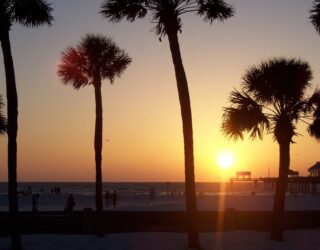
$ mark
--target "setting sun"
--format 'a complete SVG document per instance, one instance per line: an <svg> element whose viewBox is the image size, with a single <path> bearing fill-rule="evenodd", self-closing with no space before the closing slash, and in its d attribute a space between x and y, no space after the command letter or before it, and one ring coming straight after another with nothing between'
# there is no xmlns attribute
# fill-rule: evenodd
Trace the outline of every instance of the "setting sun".
<svg viewBox="0 0 320 250"><path fill-rule="evenodd" d="M227 169L231 167L234 163L235 162L235 158L233 153L228 151L223 151L218 154L217 160L218 164L221 169Z"/></svg>

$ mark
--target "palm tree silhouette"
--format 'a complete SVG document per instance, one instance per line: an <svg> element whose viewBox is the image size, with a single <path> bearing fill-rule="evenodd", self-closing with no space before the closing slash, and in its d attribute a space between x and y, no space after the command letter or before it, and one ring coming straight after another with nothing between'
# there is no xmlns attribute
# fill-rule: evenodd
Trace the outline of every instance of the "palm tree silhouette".
<svg viewBox="0 0 320 250"><path fill-rule="evenodd" d="M167 34L168 38L174 66L181 110L184 141L185 175L187 216L188 220L188 243L190 248L200 248L199 237L196 225L196 213L197 209L196 198L194 169L193 138L192 118L189 92L187 79L183 65L178 37L178 32L181 32L182 26L181 16L186 13L194 12L203 17L205 21L212 22L217 19L222 21L234 15L234 10L232 6L227 4L222 0L153 0L104 0L101 6L101 14L106 18L114 22L118 22L125 18L132 23L135 19L144 18L149 11L152 17L152 22L156 24L155 29L155 33L159 36L159 40Z"/></svg>
<svg viewBox="0 0 320 250"><path fill-rule="evenodd" d="M308 130L309 134L317 139L320 139L320 95L317 89L310 98L305 96L310 87L312 78L312 72L308 63L297 59L275 58L248 69L242 80L241 91L235 90L231 92L230 99L231 106L224 108L222 130L226 136L234 140L243 139L243 133L249 133L252 140L257 137L262 139L264 130L272 134L274 139L279 145L280 158L279 165L279 177L277 182L273 208L273 216L271 232L271 238L274 240L282 240L283 234L283 223L287 179L290 163L290 144L293 143L293 137L297 135L296 128L298 121L302 121L309 124Z"/></svg>
<svg viewBox="0 0 320 250"><path fill-rule="evenodd" d="M2 108L4 104L3 105L2 95L0 95L0 135L3 135L6 131L7 127L6 126L6 120L2 113Z"/></svg>
<svg viewBox="0 0 320 250"><path fill-rule="evenodd" d="M16 142L18 126L18 101L13 60L11 50L9 34L11 27L13 23L19 23L26 27L38 27L44 24L50 25L53 19L51 15L52 10L51 5L44 0L2 0L0 3L0 39L3 55L6 80L7 100L8 146L8 172L9 208L10 214L13 220L12 236L12 247L15 249L21 249L21 238L18 232L17 216L18 212L17 187L17 165L16 160L17 156L17 144Z"/></svg>
<svg viewBox="0 0 320 250"><path fill-rule="evenodd" d="M316 0L313 2L313 6L312 8L309 12L310 14L310 18L311 22L314 26L319 35L320 33L320 0Z"/></svg>
<svg viewBox="0 0 320 250"><path fill-rule="evenodd" d="M62 55L61 63L58 67L58 74L61 78L64 84L70 84L77 90L87 85L93 85L95 93L96 113L94 145L95 152L96 174L96 205L98 228L98 236L103 236L102 201L102 174L101 165L102 157L101 153L102 149L102 135L103 121L102 114L103 110L102 103L101 88L102 80L109 79L110 83L113 84L116 77L119 77L131 62L131 59L126 52L118 47L112 39L99 35L87 34L76 46L67 48Z"/></svg>

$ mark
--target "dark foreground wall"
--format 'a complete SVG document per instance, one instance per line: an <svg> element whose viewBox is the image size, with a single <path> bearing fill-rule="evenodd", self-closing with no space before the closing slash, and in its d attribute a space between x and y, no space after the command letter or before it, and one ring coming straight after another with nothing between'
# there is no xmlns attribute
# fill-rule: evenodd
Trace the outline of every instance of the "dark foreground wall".
<svg viewBox="0 0 320 250"><path fill-rule="evenodd" d="M186 232L186 213L181 211L104 211L104 229L106 233L127 232ZM29 212L20 212L20 229L23 234L40 234L44 233L57 234L91 234L95 233L95 212L90 210L66 212L39 212L35 213ZM242 211L228 210L224 212L208 211L199 211L197 215L198 228L202 232L206 232L236 230L245 230L268 231L271 223L271 212L267 211ZM285 226L287 230L301 229L320 228L320 211L287 211L285 215ZM8 235L10 222L8 212L0 212L0 236Z"/></svg>

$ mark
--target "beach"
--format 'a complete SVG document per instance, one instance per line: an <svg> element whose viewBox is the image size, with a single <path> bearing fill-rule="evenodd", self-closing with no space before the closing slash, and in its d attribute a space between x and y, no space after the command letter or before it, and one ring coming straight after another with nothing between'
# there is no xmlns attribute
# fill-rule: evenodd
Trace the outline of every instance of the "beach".
<svg viewBox="0 0 320 250"><path fill-rule="evenodd" d="M184 233L162 232L134 232L130 233L116 233L108 234L103 238L99 238L93 235L57 235L53 234L43 235L23 235L23 248L28 250L53 249L67 250L76 249L102 249L123 250L128 249L146 250L153 249L157 250L172 249L187 249L187 235ZM286 231L284 241L282 242L276 242L269 240L269 232L243 231L234 231L201 233L201 242L204 249L210 250L265 249L275 250L292 249L303 249L307 250L320 249L320 238L318 237L320 230L302 230ZM202 194L197 197L198 209L206 211L223 211L232 208L238 211L272 211L273 197L272 192L261 191L254 194L248 191L236 194L226 193L223 195L210 195ZM185 197L160 194L155 196L151 202L147 194L133 195L125 195L120 193L117 206L104 206L104 210L117 211L185 211ZM293 196L288 193L286 199L286 210L291 210L295 211L304 210L320 210L320 195L300 194ZM62 211L64 207L67 197L67 193L63 193L59 195L45 194L40 195L39 202L39 211ZM82 194L74 194L76 205L74 210L82 210L85 208L90 208L94 209L94 196ZM31 197L19 195L20 211L31 211ZM8 249L10 242L8 237L0 238L0 250ZM1 204L0 211L7 211L7 206L4 200L6 195L0 195Z"/></svg>
<svg viewBox="0 0 320 250"><path fill-rule="evenodd" d="M27 0L5 0L0 2L0 41L2 58L0 66L0 250L80 249L141 250L195 250L188 247L206 250L307 250L320 249L320 165L319 154L320 128L320 73L319 68L320 0L246 1L221 0L110 0L73 1Z"/></svg>
<svg viewBox="0 0 320 250"><path fill-rule="evenodd" d="M28 235L22 237L23 245L23 250L53 250L57 249L62 250L75 250L79 249L88 250L152 250L187 250L187 236L183 233L146 233L135 233L109 234L102 238L91 235ZM235 231L219 233L200 233L201 246L206 250L255 250L259 249L264 250L318 250L320 247L320 240L319 236L320 230L299 230L295 231L289 231L285 232L284 242L277 242L269 240L269 233L264 232L244 231ZM0 238L0 250L8 249L10 243L9 238Z"/></svg>
<svg viewBox="0 0 320 250"><path fill-rule="evenodd" d="M274 197L272 193L256 193L255 195L249 194L239 194L235 195L231 194L221 195L207 195L199 196L197 200L199 210L212 211L223 211L230 208L241 211L271 211ZM127 196L119 195L117 205L115 207L111 204L107 208L104 200L104 210L118 210L151 211L181 211L185 210L185 196L155 196L154 200L150 201L148 195L132 196ZM287 194L286 201L286 210L320 210L320 199L319 195L303 194L299 194L295 196ZM63 211L67 198L67 194L63 194L59 195L39 195L39 211ZM76 204L74 210L82 210L85 208L90 208L95 209L94 196L84 195L79 194L74 196L75 202ZM19 196L19 203L20 211L32 211L31 196ZM0 211L8 211L7 195L0 195Z"/></svg>
<svg viewBox="0 0 320 250"><path fill-rule="evenodd" d="M104 210L155 211L185 211L184 183L179 182L173 183L160 182L156 183L149 183L139 182L135 183L122 182L118 183L103 183L103 195L107 191L117 191L117 206L113 206L111 199L107 208L104 196L103 203ZM231 190L229 183L210 182L197 183L197 202L199 210L210 211L223 211L231 208L240 211L271 211L273 206L274 190L270 190L264 189L260 182L255 190L252 182L237 183L234 187L235 192ZM94 183L68 183L20 183L18 189L20 190L19 201L19 207L20 211L32 211L32 195L22 195L30 188L33 194L38 194L39 211L63 211L65 207L68 195L73 194L75 202L74 210L82 210L85 208L95 208L95 202ZM320 197L318 194L302 193L293 194L287 191L286 202L286 210L320 210ZM8 211L7 187L7 183L0 183L0 211ZM153 187L155 191L154 199L150 200L150 191ZM58 187L60 188L58 194L53 190Z"/></svg>

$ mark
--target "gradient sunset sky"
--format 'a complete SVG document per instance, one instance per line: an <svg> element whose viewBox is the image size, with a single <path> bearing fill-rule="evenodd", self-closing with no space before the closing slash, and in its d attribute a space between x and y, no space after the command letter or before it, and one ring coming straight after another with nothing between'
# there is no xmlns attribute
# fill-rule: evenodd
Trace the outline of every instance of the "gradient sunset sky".
<svg viewBox="0 0 320 250"><path fill-rule="evenodd" d="M63 85L56 73L61 53L68 45L74 45L87 33L99 33L112 37L119 46L127 51L134 61L113 86L104 80L102 92L104 112L103 143L103 181L184 181L183 141L180 110L173 66L167 38L160 40L152 31L153 26L148 18L131 23L124 21L115 24L109 23L98 13L101 0L54 0L52 4L55 20L52 26L38 29L27 29L16 24L12 27L11 42L15 66L19 100L18 163L18 181L95 181L95 171L93 141L95 112L94 91L91 85L77 91L70 86ZM269 58L281 56L300 58L309 62L314 72L313 88L320 87L320 37L310 23L308 10L312 7L313 0L225 0L236 7L235 16L224 22L204 23L201 18L193 14L184 15L182 32L179 36L183 59L189 85L193 115L196 181L217 181L231 177L239 170L250 170L255 177L271 175L276 177L278 166L278 145L272 139L272 135L265 135L264 140L229 142L221 133L222 108L228 105L228 97L233 88L239 88L242 76L247 68ZM296 137L291 149L291 167L306 176L308 167L320 160L320 144L307 134L303 123L298 130L301 135ZM223 150L233 151L237 160L230 170L221 170L216 163L216 156ZM0 138L0 181L7 181L6 135ZM0 58L0 91L5 100L5 81L2 52Z"/></svg>

